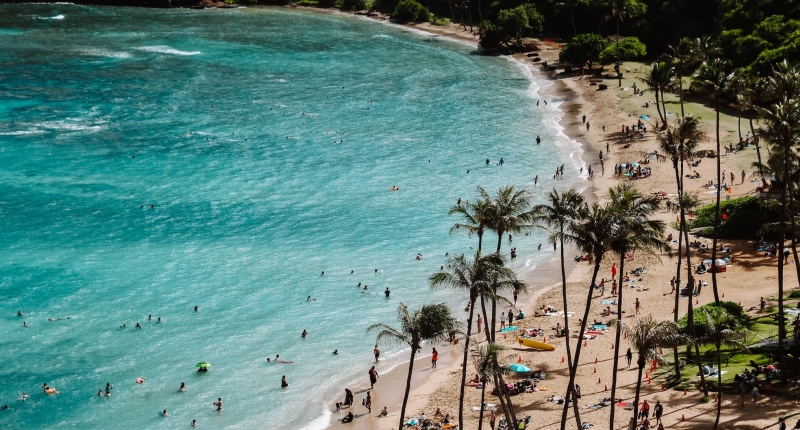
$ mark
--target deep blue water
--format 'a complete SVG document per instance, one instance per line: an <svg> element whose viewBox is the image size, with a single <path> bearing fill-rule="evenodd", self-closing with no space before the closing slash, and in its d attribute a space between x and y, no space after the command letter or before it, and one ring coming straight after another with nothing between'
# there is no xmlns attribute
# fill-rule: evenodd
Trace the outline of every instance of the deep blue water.
<svg viewBox="0 0 800 430"><path fill-rule="evenodd" d="M128 428L185 427L193 417L205 428L312 428L326 425L325 405L344 385L365 379L374 340L364 329L373 322L395 322L397 305L441 301L460 307L466 299L448 291L430 292L425 279L445 262L445 252L470 252L476 240L447 234L454 220L445 213L458 197L474 199L476 185L492 190L507 183L533 189L533 176L540 175L537 197L554 185L563 189L576 183L551 180L555 167L567 162L567 176L577 176L576 147L559 132L557 103L535 107L539 85L519 65L504 58L479 56L469 46L359 18L274 9L176 10L92 7L65 5L0 5L0 359L0 403L11 407L0 413L0 428ZM525 277L554 256L535 249L543 234L513 240L521 256L511 264ZM403 352L386 348L383 370L405 357ZM265 363L275 353L295 364L284 366ZM108 381L114 386L111 398L94 396ZM194 373L199 360L214 364L208 374ZM226 409L219 415L210 404L221 396ZM58 396L41 393L43 382L58 389ZM290 390L279 389L281 374L288 376ZM378 293L388 286L394 292L388 300ZM156 413L165 407L173 416L164 420ZM373 294L363 294L356 283L366 283ZM31 395L25 402L15 400L23 391ZM176 390L182 381L190 388L183 394Z"/></svg>

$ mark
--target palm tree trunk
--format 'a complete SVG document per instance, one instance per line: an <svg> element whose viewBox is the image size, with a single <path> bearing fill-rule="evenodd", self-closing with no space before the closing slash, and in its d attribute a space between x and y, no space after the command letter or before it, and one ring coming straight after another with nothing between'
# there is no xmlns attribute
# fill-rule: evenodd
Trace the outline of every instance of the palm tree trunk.
<svg viewBox="0 0 800 430"><path fill-rule="evenodd" d="M517 420L513 406L512 400L511 400L509 391L506 386L506 384L502 375L498 375L499 382L505 388L502 392L505 397L506 406L508 410L508 414L512 420L510 422L516 427Z"/></svg>
<svg viewBox="0 0 800 430"><path fill-rule="evenodd" d="M718 386L717 406L716 417L714 424L713 430L717 430L719 422L721 411L721 407L722 401L721 396L722 392L721 375L721 366L720 347L716 345L717 364Z"/></svg>
<svg viewBox="0 0 800 430"><path fill-rule="evenodd" d="M753 141L756 147L757 154L759 166L763 165L762 164L762 159L761 159L759 139L756 138L753 122L752 118L749 118L749 121L751 132L753 136ZM760 166L759 169L759 176L762 176L762 171ZM762 186L763 184L763 177L762 179Z"/></svg>
<svg viewBox="0 0 800 430"><path fill-rule="evenodd" d="M742 113L741 109L737 109L738 118L737 119L738 123L737 125L738 131L738 135L740 142L742 141L741 126L741 113Z"/></svg>
<svg viewBox="0 0 800 430"><path fill-rule="evenodd" d="M399 426L398 430L403 430L405 423L405 414L410 390L410 386L413 372L413 368L415 357L417 350L412 344L411 349L411 355L409 365L406 385L403 402L402 403L401 409Z"/></svg>
<svg viewBox="0 0 800 430"><path fill-rule="evenodd" d="M687 353L694 343L695 351L695 357L700 375L702 389L705 397L708 397L708 392L703 370L702 365L702 361L697 343L690 342L687 346ZM687 327L692 338L694 339L696 334L695 330L693 309L692 296L690 293L688 296L689 303L688 301ZM691 283L689 287L694 287Z"/></svg>
<svg viewBox="0 0 800 430"><path fill-rule="evenodd" d="M572 391L574 386L575 374L576 373L582 347L582 342L585 331L592 302L593 288L595 284L597 275L600 269L601 259L597 258L594 267L590 285L589 284L587 299L584 313L578 338L578 342L573 363L574 372L570 375L570 379L568 385L568 391ZM576 410L575 416L578 428L581 427L580 417L577 408ZM568 409L568 402L565 401L564 409Z"/></svg>
<svg viewBox="0 0 800 430"><path fill-rule="evenodd" d="M616 331L614 344L617 348L614 354L612 380L611 398L610 421L609 430L614 430L615 405L617 377L621 333L622 317L622 301L623 297L622 290L622 282L618 283L618 291L617 306L618 304ZM619 274L621 281L624 273L625 251L621 253Z"/></svg>
<svg viewBox="0 0 800 430"><path fill-rule="evenodd" d="M459 414L458 418L459 422L459 428L463 428L463 411L467 370L467 366L469 355L469 346L471 338L472 322L476 300L471 298L471 302L466 335L464 343L464 350L462 368L462 373L459 402Z"/></svg>
<svg viewBox="0 0 800 430"><path fill-rule="evenodd" d="M617 13L617 20L616 43L616 61L619 69L618 78L618 86L621 87L621 75L622 77L621 69L622 71L621 65L619 59L619 33L620 15L621 14ZM580 428L580 423L579 426Z"/></svg>
<svg viewBox="0 0 800 430"><path fill-rule="evenodd" d="M636 389L634 402L633 403L633 413L634 423L638 423L638 405L639 401L642 378L643 369L645 364L643 356L638 356L637 363L639 367Z"/></svg>
<svg viewBox="0 0 800 430"><path fill-rule="evenodd" d="M486 308L484 299L482 296L480 299L481 301L482 311L484 318L484 324L487 341L487 343L491 343L492 341L490 334Z"/></svg>
<svg viewBox="0 0 800 430"><path fill-rule="evenodd" d="M452 22L456 23L455 22L455 17L452 5L452 1L450 0L448 0L448 4L451 12Z"/></svg>
<svg viewBox="0 0 800 430"><path fill-rule="evenodd" d="M667 111L665 103L665 100L663 88L661 90L660 88L661 96L661 100L662 106L664 113L664 120L663 122L665 126L667 123L668 118Z"/></svg>
<svg viewBox="0 0 800 430"><path fill-rule="evenodd" d="M562 289L563 307L565 324L566 340L565 345L567 357L568 371L571 378L574 378L576 369L572 365L572 360L570 344L569 325L567 301L567 291L565 270L564 263L564 253L563 226L562 224L560 234L560 244L562 283ZM565 430L568 408L565 408L562 413L561 430ZM565 395L565 403L567 406L571 395L570 388L569 387Z"/></svg>
<svg viewBox="0 0 800 430"><path fill-rule="evenodd" d="M577 32L576 27L574 22L573 9L572 5L570 3L570 17L573 29L574 35L575 36L577 36Z"/></svg>
<svg viewBox="0 0 800 430"><path fill-rule="evenodd" d="M790 210L789 214L791 222L791 247L794 259L795 267L798 280L798 285L800 285L800 259L798 259L797 247L796 232L795 210L793 194L794 196L794 191L790 188L788 193Z"/></svg>
<svg viewBox="0 0 800 430"><path fill-rule="evenodd" d="M485 385L486 387L488 380L487 382L485 378L481 378L481 380L483 388L481 393L481 397L479 417L478 430L482 430L482 427L484 415L484 410L483 406L485 402ZM461 428L460 426L459 424L459 428Z"/></svg>
<svg viewBox="0 0 800 430"><path fill-rule="evenodd" d="M784 310L783 296L784 292L784 277L783 250L785 243L787 205L786 201L787 197L788 183L790 179L789 171L790 139L788 133L784 137L784 174L782 180L781 207L780 232L780 245L778 263L778 336L779 343L778 358L781 366L783 366L785 333Z"/></svg>
<svg viewBox="0 0 800 430"><path fill-rule="evenodd" d="M491 309L492 313L491 318L491 342L495 342L496 335L495 331L496 327L496 299L497 289L496 282L493 282L493 289L494 295L492 298ZM496 252L499 254L501 250L502 240L503 235L504 231L501 230L497 232L498 236L497 248Z"/></svg>
<svg viewBox="0 0 800 430"><path fill-rule="evenodd" d="M681 111L681 118L683 119L685 116L683 102L682 93L683 95L682 88L682 76L683 60L680 60L678 64L678 71L679 93L679 100Z"/></svg>
<svg viewBox="0 0 800 430"><path fill-rule="evenodd" d="M675 297L674 304L673 321L677 323L678 319L679 296L681 284L681 252L683 241L683 228L689 226L684 226L684 213L685 213L681 199L683 195L683 169L684 163L681 156L679 157L680 167L680 174L677 163L673 165L675 171L679 200L678 199L680 217L679 222L678 247L678 255L677 272L675 286ZM678 349L675 343L673 347L676 381L680 379L680 371ZM688 235L685 244L688 253L689 248ZM691 271L691 265L687 268ZM687 259L688 262L688 254Z"/></svg>
<svg viewBox="0 0 800 430"><path fill-rule="evenodd" d="M719 110L719 101L717 101L715 106L716 118L716 144L717 156L716 160L717 172L717 188L714 225L713 234L713 244L711 268L712 270L712 288L713 290L715 303L719 306L719 298L717 280L717 270L716 266L717 246L718 236L719 232L720 202L722 190L721 185L722 185L721 170L720 137L719 128L720 117Z"/></svg>
<svg viewBox="0 0 800 430"><path fill-rule="evenodd" d="M508 390L506 386L500 383L499 377L496 373L493 375L495 386L498 392L497 395L507 423L509 428L513 428L513 422L511 421L511 417L509 413L509 409L506 404L504 390Z"/></svg>
<svg viewBox="0 0 800 430"><path fill-rule="evenodd" d="M653 91L656 98L656 105L659 116L663 123L665 123L664 115L662 115L661 106L659 102L659 91L657 88Z"/></svg>

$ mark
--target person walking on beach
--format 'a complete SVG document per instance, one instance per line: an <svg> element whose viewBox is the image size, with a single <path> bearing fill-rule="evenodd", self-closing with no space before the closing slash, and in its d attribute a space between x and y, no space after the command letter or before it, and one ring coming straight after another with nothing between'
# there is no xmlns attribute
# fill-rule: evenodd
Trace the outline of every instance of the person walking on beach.
<svg viewBox="0 0 800 430"><path fill-rule="evenodd" d="M436 368L437 360L438 362L438 353L436 349L434 348L433 347L432 354L432 359L431 357L432 363L432 368Z"/></svg>
<svg viewBox="0 0 800 430"><path fill-rule="evenodd" d="M510 309L509 308L508 315L508 327L510 327L512 325L514 316L513 311Z"/></svg>
<svg viewBox="0 0 800 430"><path fill-rule="evenodd" d="M375 359L375 363L377 363L379 362L380 350L377 344L376 344L373 351L374 353Z"/></svg>
<svg viewBox="0 0 800 430"><path fill-rule="evenodd" d="M490 411L489 420L489 422L491 430L495 430L496 416L494 412L495 411Z"/></svg>
<svg viewBox="0 0 800 430"><path fill-rule="evenodd" d="M369 371L369 377L371 385L371 388L374 389L374 385L377 381L379 376L376 370L375 371L375 366L372 366L370 370Z"/></svg>
<svg viewBox="0 0 800 430"><path fill-rule="evenodd" d="M364 405L368 410L368 413L371 413L371 392L367 390L367 394Z"/></svg>
<svg viewBox="0 0 800 430"><path fill-rule="evenodd" d="M514 290L513 295L514 305L515 307L517 302L518 296L518 290Z"/></svg>
<svg viewBox="0 0 800 430"><path fill-rule="evenodd" d="M500 315L500 324L501 322L500 328L501 330L505 328L506 324L506 314L501 312Z"/></svg>
<svg viewBox="0 0 800 430"><path fill-rule="evenodd" d="M638 315L640 314L640 306L641 304L638 297L637 297L635 301L635 314Z"/></svg>
<svg viewBox="0 0 800 430"><path fill-rule="evenodd" d="M477 332L480 333L481 331L481 327L483 322L481 317L482 316L478 315L477 322Z"/></svg>
<svg viewBox="0 0 800 430"><path fill-rule="evenodd" d="M632 358L632 352L630 348L628 348L626 353L625 356L629 368L631 366Z"/></svg>
<svg viewBox="0 0 800 430"><path fill-rule="evenodd" d="M759 314L763 314L765 309L766 303L763 297L761 297L760 300L760 309Z"/></svg>
<svg viewBox="0 0 800 430"><path fill-rule="evenodd" d="M661 401L657 401L655 406L654 407L654 416L656 420L657 423L661 424L661 417L663 413L663 405L659 403Z"/></svg>

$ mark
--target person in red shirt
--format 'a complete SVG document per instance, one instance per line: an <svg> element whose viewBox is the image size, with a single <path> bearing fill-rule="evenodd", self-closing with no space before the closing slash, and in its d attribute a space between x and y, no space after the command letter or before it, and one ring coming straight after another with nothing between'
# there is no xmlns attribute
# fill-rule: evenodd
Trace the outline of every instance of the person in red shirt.
<svg viewBox="0 0 800 430"><path fill-rule="evenodd" d="M436 364L438 360L438 353L435 348L433 348L432 357L432 368L436 368Z"/></svg>

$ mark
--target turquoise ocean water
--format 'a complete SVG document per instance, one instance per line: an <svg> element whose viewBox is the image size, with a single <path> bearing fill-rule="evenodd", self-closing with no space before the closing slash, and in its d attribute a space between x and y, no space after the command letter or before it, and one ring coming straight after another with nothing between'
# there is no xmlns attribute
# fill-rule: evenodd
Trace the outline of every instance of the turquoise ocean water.
<svg viewBox="0 0 800 430"><path fill-rule="evenodd" d="M535 198L555 184L561 190L580 183L551 180L557 166L566 163L567 177L577 177L579 149L560 132L558 103L536 108L537 91L548 83L534 80L519 65L504 58L480 56L469 46L355 17L258 8L230 10L163 10L43 5L0 5L0 384L1 428L178 428L197 418L203 428L322 428L329 422L325 404L346 385L366 382L374 337L365 335L366 326L376 322L394 323L397 304L443 301L460 308L466 299L447 291L430 292L425 279L445 262L445 252L470 252L476 240L448 234L447 208L459 198L474 198L477 184L492 190L506 183L533 188L533 176L541 175ZM525 276L555 256L534 250L544 235L514 238L520 257L511 264ZM386 349L382 372L405 358L405 351ZM94 396L109 381L114 387L110 398ZM276 354L295 363L287 366L266 363ZM214 364L208 374L195 373L199 360ZM46 396L39 387L46 382L62 394ZM221 396L226 409L218 414L210 404ZM288 377L290 389L279 389L281 375ZM165 420L156 414L165 407L173 415ZM394 292L389 300L379 293L388 286ZM370 295L356 288L357 282L368 284ZM15 401L23 391L31 395L27 402ZM182 381L190 388L182 394L177 389Z"/></svg>

